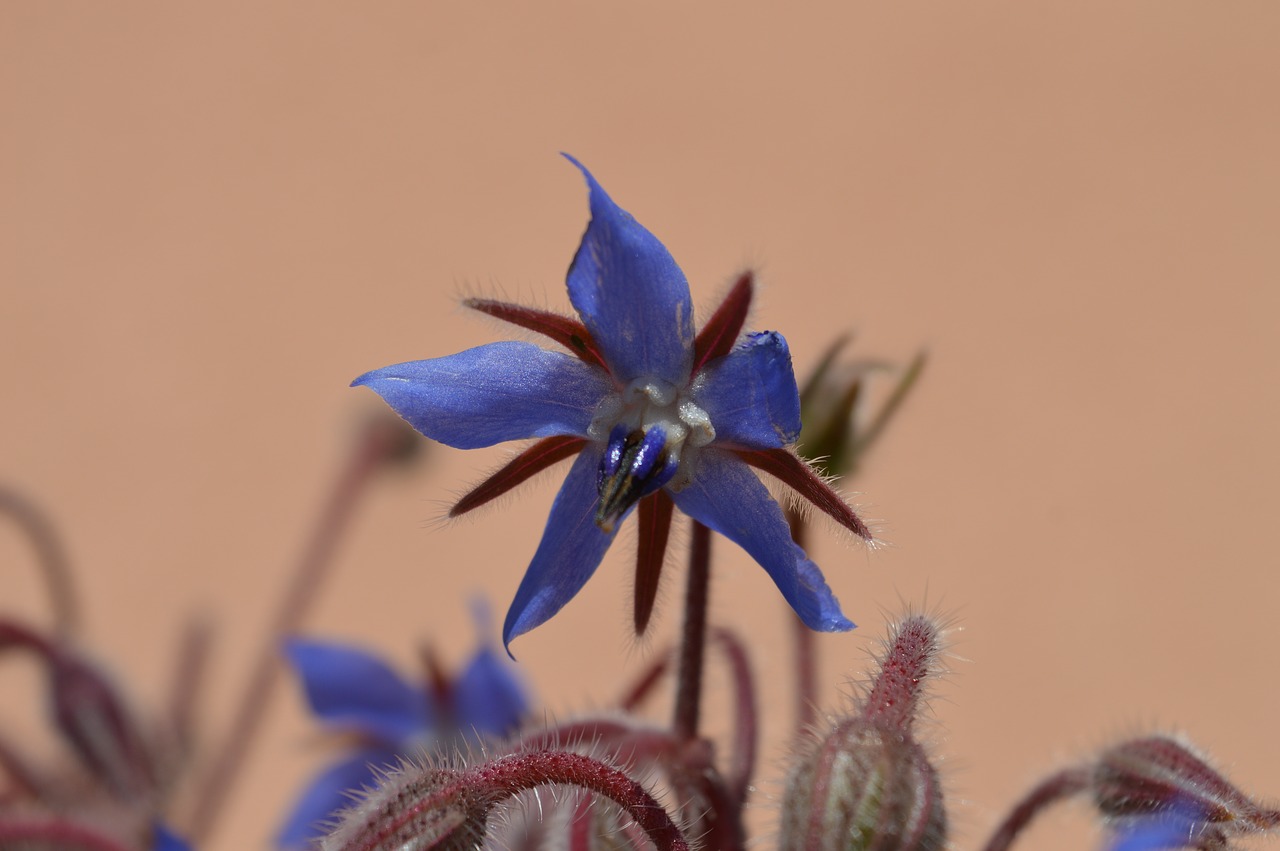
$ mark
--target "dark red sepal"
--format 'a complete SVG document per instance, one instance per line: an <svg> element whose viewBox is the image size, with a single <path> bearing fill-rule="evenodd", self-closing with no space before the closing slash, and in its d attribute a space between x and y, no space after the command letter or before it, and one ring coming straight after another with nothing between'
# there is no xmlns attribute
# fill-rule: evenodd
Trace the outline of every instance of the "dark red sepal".
<svg viewBox="0 0 1280 851"><path fill-rule="evenodd" d="M740 276L713 315L697 334L694 345L694 360L692 374L696 373L712 359L728 354L741 332L746 320L753 294L753 272L747 271Z"/></svg>
<svg viewBox="0 0 1280 851"><path fill-rule="evenodd" d="M674 504L664 491L659 490L652 497L641 500L638 506L639 539L635 577L635 594L634 623L636 635L643 635L649 622L654 606L671 526Z"/></svg>
<svg viewBox="0 0 1280 851"><path fill-rule="evenodd" d="M507 492L548 467L579 452L586 443L586 439L570 435L544 438L524 451L502 468L461 498L449 511L449 517L457 517L478 507Z"/></svg>
<svg viewBox="0 0 1280 851"><path fill-rule="evenodd" d="M494 300L472 298L464 300L464 305L478 311L546 336L566 347L583 361L606 370L607 366L588 329L581 322L555 313Z"/></svg>
<svg viewBox="0 0 1280 851"><path fill-rule="evenodd" d="M846 528L865 540L871 541L873 537L868 527L846 502L802 460L789 450L780 448L767 450L733 449L734 454L750 465L777 478Z"/></svg>

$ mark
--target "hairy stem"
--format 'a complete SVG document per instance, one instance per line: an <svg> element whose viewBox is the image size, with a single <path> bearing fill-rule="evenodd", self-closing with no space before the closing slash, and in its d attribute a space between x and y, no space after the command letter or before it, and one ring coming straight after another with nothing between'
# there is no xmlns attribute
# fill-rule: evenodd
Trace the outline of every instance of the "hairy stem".
<svg viewBox="0 0 1280 851"><path fill-rule="evenodd" d="M1086 790L1089 785L1091 770L1086 767L1074 767L1062 771L1044 780L1019 802L1000 825L985 847L984 851L1006 851L1021 832L1033 819L1049 806Z"/></svg>
<svg viewBox="0 0 1280 851"><path fill-rule="evenodd" d="M662 806L638 783L621 771L589 757L578 754L552 751L543 751L503 757L469 772L482 784L510 796L546 784L566 784L588 789L617 803L645 832L660 851L688 851L688 844Z"/></svg>
<svg viewBox="0 0 1280 851"><path fill-rule="evenodd" d="M692 740L698 737L709 593L711 533L708 528L694 521L691 542L685 601L685 616L680 643L673 731L678 738Z"/></svg>

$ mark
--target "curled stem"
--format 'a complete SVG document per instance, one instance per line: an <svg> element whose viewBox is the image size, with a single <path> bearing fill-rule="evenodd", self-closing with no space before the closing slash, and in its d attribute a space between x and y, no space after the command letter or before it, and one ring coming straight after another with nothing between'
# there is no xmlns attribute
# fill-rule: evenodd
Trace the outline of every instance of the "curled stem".
<svg viewBox="0 0 1280 851"><path fill-rule="evenodd" d="M587 756L557 751L537 751L498 759L470 772L480 784L508 797L541 785L562 783L584 788L608 798L620 806L645 832L660 851L688 851L688 845L678 828L660 804L638 783L619 770Z"/></svg>
<svg viewBox="0 0 1280 851"><path fill-rule="evenodd" d="M1091 768L1076 766L1054 774L1036 786L1019 802L999 826L985 847L984 851L1006 851L1021 832L1034 818L1051 805L1087 790L1090 784Z"/></svg>
<svg viewBox="0 0 1280 851"><path fill-rule="evenodd" d="M50 519L37 505L13 488L0 484L0 512L7 513L25 532L35 551L39 567L47 585L51 604L54 634L64 639L70 638L79 627L80 610L69 568L69 561L60 536Z"/></svg>

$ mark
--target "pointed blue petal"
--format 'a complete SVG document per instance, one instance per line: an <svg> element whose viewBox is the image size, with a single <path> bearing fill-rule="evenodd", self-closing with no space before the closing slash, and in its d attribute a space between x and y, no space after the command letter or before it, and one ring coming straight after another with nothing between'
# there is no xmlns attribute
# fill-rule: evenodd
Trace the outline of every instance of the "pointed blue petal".
<svg viewBox="0 0 1280 851"><path fill-rule="evenodd" d="M507 649L514 638L529 631L552 617L580 590L597 568L615 535L602 532L593 519L598 500L597 481L600 452L588 447L577 458L555 500L539 546L515 596L504 623L503 640Z"/></svg>
<svg viewBox="0 0 1280 851"><path fill-rule="evenodd" d="M739 544L767 571L787 601L806 625L817 631L836 632L852 629L854 624L845 617L819 569L792 540L787 522L779 506L749 467L732 455L707 447L698 456L693 481L681 491L670 494L678 508L699 522Z"/></svg>
<svg viewBox="0 0 1280 851"><path fill-rule="evenodd" d="M1109 851L1157 851L1157 849L1180 849L1193 847L1194 841L1203 833L1206 826L1203 822L1198 823L1181 819L1152 816L1125 825L1118 830L1108 846Z"/></svg>
<svg viewBox="0 0 1280 851"><path fill-rule="evenodd" d="M582 172L588 184L591 220L566 277L570 299L621 385L640 377L659 378L678 386L685 384L691 367L694 336L692 305L686 277L660 241L613 201L581 163L565 155Z"/></svg>
<svg viewBox="0 0 1280 851"><path fill-rule="evenodd" d="M372 785L376 778L375 767L392 767L399 761L396 752L385 749L361 749L350 757L326 769L302 793L285 823L276 834L276 847L287 849L310 847L313 840L325 835L338 813L352 804L352 794Z"/></svg>
<svg viewBox="0 0 1280 851"><path fill-rule="evenodd" d="M774 331L749 336L726 356L711 362L695 380L694 399L708 414L716 432L716 441L753 449L779 448L795 441L801 426L799 396L788 347L783 337Z"/></svg>
<svg viewBox="0 0 1280 851"><path fill-rule="evenodd" d="M388 744L400 743L422 733L434 721L432 709L423 691L408 684L393 670L378 658L362 650L345 645L294 639L286 642L285 650L289 660L298 673L313 712L329 725L357 731Z"/></svg>
<svg viewBox="0 0 1280 851"><path fill-rule="evenodd" d="M191 851L191 846L184 840L169 830L165 825L158 823L153 826L153 838L152 851Z"/></svg>
<svg viewBox="0 0 1280 851"><path fill-rule="evenodd" d="M459 449L481 448L509 440L562 435L585 436L599 401L614 388L603 371L567 354L545 350L526 342L508 341L476 347L451 356L399 364L368 372L355 380L352 386L368 386L376 392L403 418L425 436Z"/></svg>
<svg viewBox="0 0 1280 851"><path fill-rule="evenodd" d="M528 700L523 686L516 676L511 664L497 655L488 645L482 647L459 676L453 686L454 713L462 730L474 729L481 734L493 737L503 737L515 730L528 710Z"/></svg>

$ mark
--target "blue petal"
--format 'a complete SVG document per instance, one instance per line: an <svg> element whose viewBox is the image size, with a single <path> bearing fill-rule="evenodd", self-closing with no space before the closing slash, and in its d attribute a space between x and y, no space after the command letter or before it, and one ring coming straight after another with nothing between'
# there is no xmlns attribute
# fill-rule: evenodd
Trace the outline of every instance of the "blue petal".
<svg viewBox="0 0 1280 851"><path fill-rule="evenodd" d="M637 378L659 378L678 386L686 384L691 366L694 335L692 305L686 278L662 243L612 200L580 162L566 155L582 172L588 184L591 219L566 278L570 298L618 381L624 385Z"/></svg>
<svg viewBox="0 0 1280 851"><path fill-rule="evenodd" d="M503 737L515 730L528 710L528 701L523 686L515 674L510 663L502 659L488 646L483 646L461 673L453 686L453 697L458 725L465 730L469 727L488 736Z"/></svg>
<svg viewBox="0 0 1280 851"><path fill-rule="evenodd" d="M282 849L308 847L313 840L325 835L338 813L352 804L352 794L372 785L376 778L375 767L392 767L398 762L398 753L385 749L362 749L351 757L328 768L311 783L299 798L287 820L276 835L276 845Z"/></svg>
<svg viewBox="0 0 1280 851"><path fill-rule="evenodd" d="M1204 825L1177 818L1152 817L1138 820L1119 829L1108 846L1109 851L1156 851L1156 849L1179 849L1192 847L1195 839L1204 830Z"/></svg>
<svg viewBox="0 0 1280 851"><path fill-rule="evenodd" d="M788 348L784 338L775 331L751 335L725 356L710 363L695 380L695 400L708 414L716 432L716 441L754 449L773 449L795 442L801 428L799 395Z"/></svg>
<svg viewBox="0 0 1280 851"><path fill-rule="evenodd" d="M597 481L600 452L588 449L580 453L555 499L542 539L507 614L503 631L503 640L508 649L511 640L543 623L559 611L583 586L597 568L615 535L602 532L593 518L598 500Z"/></svg>
<svg viewBox="0 0 1280 851"><path fill-rule="evenodd" d="M548 351L528 343L509 341L480 346L451 356L399 364L368 372L355 380L352 386L368 386L376 392L401 416L425 436L459 449L479 448L510 440L561 435L585 436L600 399L614 390L604 372L568 354Z"/></svg>
<svg viewBox="0 0 1280 851"><path fill-rule="evenodd" d="M708 448L698 455L693 481L680 492L671 494L676 506L699 522L739 544L765 569L802 621L813 630L832 632L852 629L854 624L845 618L818 568L792 540L787 522L779 506L749 467L732 455Z"/></svg>
<svg viewBox="0 0 1280 851"><path fill-rule="evenodd" d="M410 685L378 658L364 651L344 645L294 639L285 643L287 656L299 675L313 712L328 724L357 731L389 744L399 743L420 734L433 723L432 709L423 691Z"/></svg>
<svg viewBox="0 0 1280 851"><path fill-rule="evenodd" d="M153 826L153 840L152 851L191 851L191 846L184 840L169 830L165 825L158 823Z"/></svg>

